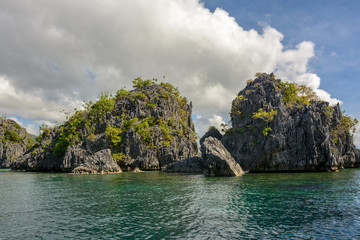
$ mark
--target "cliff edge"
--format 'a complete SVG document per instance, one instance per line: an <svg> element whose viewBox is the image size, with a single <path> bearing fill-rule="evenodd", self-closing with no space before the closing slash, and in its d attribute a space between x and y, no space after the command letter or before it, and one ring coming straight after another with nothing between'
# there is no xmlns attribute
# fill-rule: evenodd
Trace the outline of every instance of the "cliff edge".
<svg viewBox="0 0 360 240"><path fill-rule="evenodd" d="M352 134L357 121L343 114L339 105L330 106L328 102L320 101L312 90L304 86L291 83L283 83L272 74L259 74L255 80L249 80L246 86L232 102L231 115L232 128L228 129L222 138L221 142L245 171L254 172L308 171L331 171L343 168L360 167L360 151L354 146Z"/></svg>
<svg viewBox="0 0 360 240"><path fill-rule="evenodd" d="M9 119L6 119L6 117L0 117L0 140L1 138L0 147L0 168L9 168L12 162L16 161L25 151L33 146L35 142L27 133L26 130L13 120Z"/></svg>
<svg viewBox="0 0 360 240"><path fill-rule="evenodd" d="M135 90L128 91L124 89L117 91L116 96L106 93L101 94L95 103L91 102L84 104L84 110L77 110L74 115L68 117L67 121L60 126L53 128L43 128L38 144L24 154L19 160L12 164L12 169L21 169L41 171L62 171L78 173L84 172L97 173L120 172L120 168L124 170L157 170L172 162L195 156L197 151L196 135L191 117L192 105L188 103L186 98L181 96L178 90L168 83L157 84L155 79L151 80L144 80L138 78L133 81Z"/></svg>

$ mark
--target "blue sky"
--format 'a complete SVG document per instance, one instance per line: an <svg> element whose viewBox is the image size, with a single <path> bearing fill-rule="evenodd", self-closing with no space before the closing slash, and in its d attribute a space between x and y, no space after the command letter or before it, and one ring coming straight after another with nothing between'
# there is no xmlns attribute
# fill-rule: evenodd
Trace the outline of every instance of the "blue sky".
<svg viewBox="0 0 360 240"><path fill-rule="evenodd" d="M296 0L241 0L237 1L225 0L204 0L204 5L212 11L219 7L229 12L230 16L234 17L240 26L248 30L253 29L261 32L264 24L267 24L284 34L283 44L286 46L293 46L304 40L310 41L315 44L315 57L310 61L309 66L312 72L316 73L321 79L321 88L325 90L335 97L343 102L342 108L349 114L360 119L360 13L360 1L354 0L304 0L300 1Z"/></svg>
<svg viewBox="0 0 360 240"><path fill-rule="evenodd" d="M339 100L343 102L342 108L353 117L360 118L359 104L360 28L360 1L290 0L177 0L171 1L157 0L107 1L93 0L33 1L3 0L0 10L0 113L15 118L33 134L40 123L52 124L64 122L63 110L70 112L81 106L83 101L95 100L100 91L115 92L124 86L131 90L133 79L140 76L146 79L166 77L167 81L178 87L181 93L193 102L193 116L196 129L200 136L212 125L218 126L229 119L231 101L245 85L247 79L252 78L256 72L275 72L280 79L306 84L313 88L323 100L335 103Z"/></svg>

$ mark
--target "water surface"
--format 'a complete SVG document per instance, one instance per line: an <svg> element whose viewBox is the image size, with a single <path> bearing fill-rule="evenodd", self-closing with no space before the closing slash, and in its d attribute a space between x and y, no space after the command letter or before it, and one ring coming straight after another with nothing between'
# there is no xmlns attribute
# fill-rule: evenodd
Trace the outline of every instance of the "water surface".
<svg viewBox="0 0 360 240"><path fill-rule="evenodd" d="M241 177L231 178L209 178L199 175L166 174L158 171L138 173L127 173L108 175L75 175L59 173L36 173L5 171L0 171L0 239L61 239L65 238L84 239L275 239L360 239L360 169L350 169L331 173L315 173L247 174Z"/></svg>

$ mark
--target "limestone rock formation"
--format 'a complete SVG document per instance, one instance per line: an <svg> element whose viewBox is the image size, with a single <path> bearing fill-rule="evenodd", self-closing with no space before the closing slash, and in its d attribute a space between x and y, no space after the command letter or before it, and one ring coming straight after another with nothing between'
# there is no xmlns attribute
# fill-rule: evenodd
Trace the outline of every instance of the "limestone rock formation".
<svg viewBox="0 0 360 240"><path fill-rule="evenodd" d="M238 163L233 159L231 155L226 149L221 142L217 139L212 137L207 137L203 142L201 146L202 158L203 159L205 168L204 173L207 176L239 176L245 173L244 172Z"/></svg>
<svg viewBox="0 0 360 240"><path fill-rule="evenodd" d="M73 173L118 173L122 172L120 168L117 164L112 157L110 149L104 149L92 154L83 149L79 146L72 146L68 148L68 149L65 155L63 162L59 167L64 171L70 171Z"/></svg>
<svg viewBox="0 0 360 240"><path fill-rule="evenodd" d="M1 139L0 146L0 168L9 168L11 163L17 160L31 145L34 141L30 138L25 129L18 124L14 121L10 119L6 119L5 117L0 117L0 141Z"/></svg>
<svg viewBox="0 0 360 240"><path fill-rule="evenodd" d="M231 117L232 128L228 129L221 141L234 158L241 166L245 170L252 172L306 171L329 171L349 167L356 167L360 165L359 150L355 148L351 134L351 130L357 122L342 113L339 105L331 106L327 103L319 100L311 89L306 87L288 83L283 83L271 74L261 74L253 81L248 81L247 85L232 102Z"/></svg>
<svg viewBox="0 0 360 240"><path fill-rule="evenodd" d="M202 157L195 157L186 159L176 162L174 162L166 166L164 170L165 172L174 173L201 173L207 176L239 176L245 173L240 166L232 157L217 137L221 137L222 136L219 131L215 128L210 128L200 141L201 141L201 147ZM213 134L216 137L212 137Z"/></svg>
<svg viewBox="0 0 360 240"><path fill-rule="evenodd" d="M196 135L191 117L192 105L188 103L186 97L181 97L177 89L167 83L156 84L153 80L143 80L139 78L134 80L134 90L128 91L121 88L114 97L107 93L103 93L95 103L90 102L84 105L85 110L79 110L62 125L52 129L44 129L39 144L29 151L18 161L11 166L15 169L65 171L76 171L79 162L92 169L88 164L98 158L99 153L105 154L102 150L110 149L112 155L101 158L111 163L111 158L124 170L132 170L136 169L147 170L153 170L160 169L169 163L196 156L197 150ZM117 168L109 167L116 172Z"/></svg>
<svg viewBox="0 0 360 240"><path fill-rule="evenodd" d="M201 138L199 142L201 146L203 142L206 138L210 137L213 137L219 140L220 142L223 136L217 128L213 126L211 126L208 130Z"/></svg>
<svg viewBox="0 0 360 240"><path fill-rule="evenodd" d="M181 160L179 161L168 164L163 170L164 172L175 173L197 173L201 174L203 173L205 168L204 163L202 158L196 156L191 158Z"/></svg>

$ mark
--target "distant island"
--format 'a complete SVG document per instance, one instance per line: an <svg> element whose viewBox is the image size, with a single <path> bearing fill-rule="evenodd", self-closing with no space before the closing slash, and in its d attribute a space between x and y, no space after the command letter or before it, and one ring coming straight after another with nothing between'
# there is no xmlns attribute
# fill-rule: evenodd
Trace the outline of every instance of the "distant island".
<svg viewBox="0 0 360 240"><path fill-rule="evenodd" d="M169 83L157 83L156 79L150 80L134 79L134 90L119 89L113 97L110 93L102 93L96 102L85 103L83 110L78 110L61 125L53 128L42 126L40 135L36 144L32 143L24 129L17 125L18 132L7 128L4 123L9 120L3 119L0 123L0 136L3 140L0 146L1 166L33 171L57 171L77 173L118 173L122 171L161 170L168 172L203 173L208 176L239 176L245 172L333 171L340 168L360 167L360 151L354 146L352 135L357 120L343 114L339 105L331 106L326 102L320 100L310 88L292 83L283 83L272 74L258 73L255 80L248 80L247 85L232 102L229 125L223 125L223 134L213 126L200 140L201 157L198 153L197 138L191 116L192 112L192 104L182 97L177 89ZM14 144L18 144L20 150L15 154L2 154L14 151Z"/></svg>

